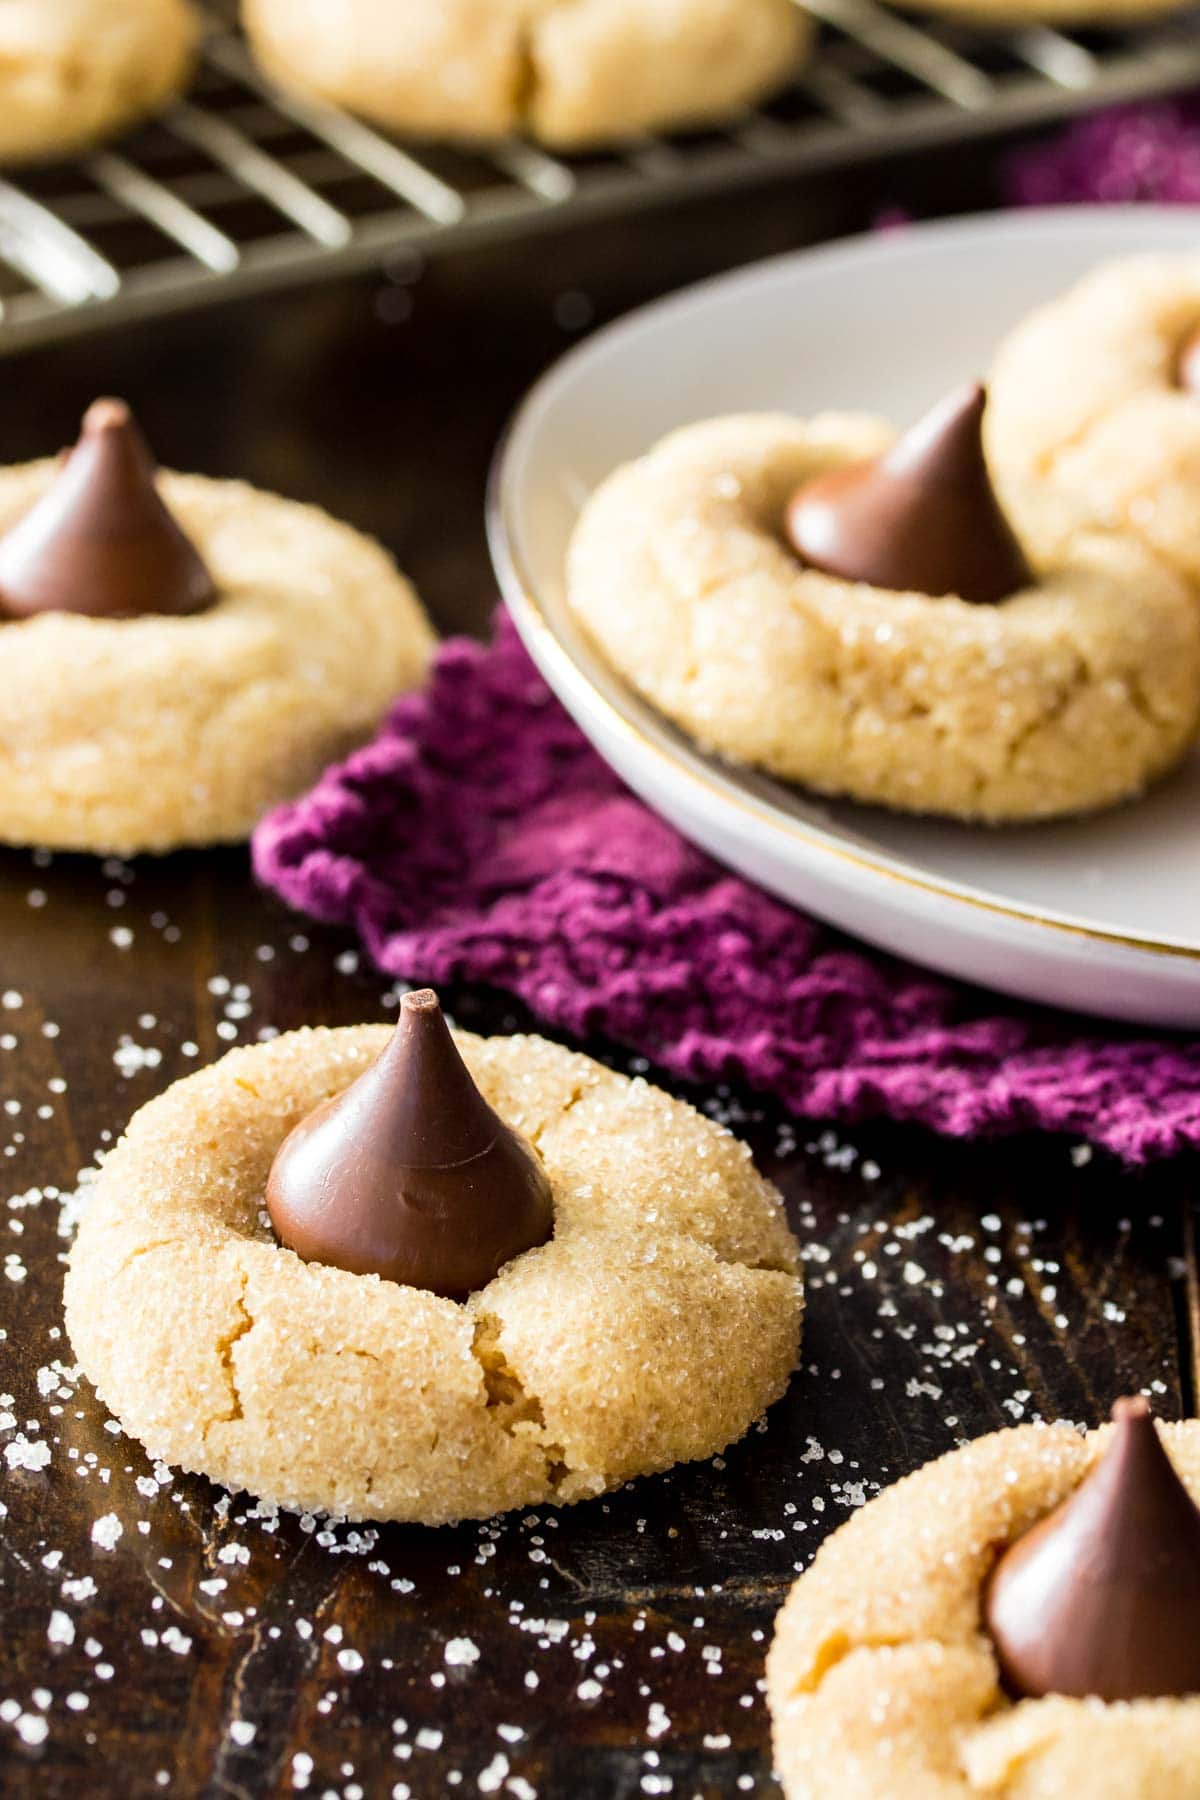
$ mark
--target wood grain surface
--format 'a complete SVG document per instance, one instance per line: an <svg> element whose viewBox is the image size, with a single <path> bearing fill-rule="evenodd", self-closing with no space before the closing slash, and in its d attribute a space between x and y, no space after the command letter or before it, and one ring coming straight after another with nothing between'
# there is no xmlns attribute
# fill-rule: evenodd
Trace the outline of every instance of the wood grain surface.
<svg viewBox="0 0 1200 1800"><path fill-rule="evenodd" d="M395 999L340 934L312 928L254 889L242 851L124 865L0 852L0 1328L0 1618L0 1792L24 1796L425 1796L489 1793L547 1800L652 1794L716 1796L773 1792L761 1666L776 1606L821 1539L879 1486L981 1431L1039 1416L1096 1422L1117 1394L1146 1388L1165 1417L1195 1407L1197 1296L1192 1167L1132 1177L1057 1140L954 1146L893 1128L840 1134L792 1124L742 1094L691 1094L751 1138L765 1170L781 1185L805 1252L810 1301L801 1373L762 1429L715 1462L636 1483L607 1500L452 1529L352 1528L262 1514L251 1501L151 1466L74 1376L61 1328L62 1200L135 1109L175 1077L265 1030L387 1017ZM484 629L493 594L483 550L479 503L490 446L523 386L581 327L704 271L869 221L884 201L952 209L987 199L982 152L936 165L899 165L798 194L785 189L426 270L398 262L389 279L163 325L6 364L0 461L54 449L96 392L127 394L165 459L318 499L392 544L445 629ZM528 1022L496 995L447 995L460 1022L491 1031Z"/></svg>

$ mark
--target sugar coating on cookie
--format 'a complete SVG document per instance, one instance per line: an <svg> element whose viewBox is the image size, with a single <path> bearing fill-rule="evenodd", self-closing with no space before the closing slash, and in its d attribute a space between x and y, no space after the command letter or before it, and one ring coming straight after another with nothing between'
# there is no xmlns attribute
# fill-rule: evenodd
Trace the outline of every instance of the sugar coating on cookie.
<svg viewBox="0 0 1200 1800"><path fill-rule="evenodd" d="M536 1148L554 1190L554 1238L515 1258L463 1305L414 1288L301 1260L275 1240L262 1204L267 1175L281 1141L315 1106L346 1087L385 1047L390 1027L304 1030L232 1054L174 1086L139 1112L94 1185L70 1260L65 1311L74 1352L104 1401L152 1455L289 1507L435 1524L529 1504L580 1500L677 1462L709 1456L740 1436L784 1390L797 1357L802 1300L797 1251L775 1190L755 1172L746 1146L678 1100L534 1036L487 1040L456 1034L467 1065L489 1104Z"/></svg>
<svg viewBox="0 0 1200 1800"><path fill-rule="evenodd" d="M1111 1427L1081 1437L1068 1427L1030 1427L1001 1431L935 1461L872 1500L826 1541L780 1611L767 1669L776 1762L788 1800L964 1800L980 1794L999 1800L1058 1800L1074 1794L1093 1800L1196 1800L1200 1793L1200 1698L1111 1703L1055 1697L1012 1703L1001 1689L994 1650L982 1624L981 1594L998 1555L1076 1488L1107 1442ZM1170 1457L1194 1499L1200 1500L1200 1422L1159 1427Z"/></svg>
<svg viewBox="0 0 1200 1800"><path fill-rule="evenodd" d="M990 381L991 402L985 427L989 459L1000 495L1036 562L1045 564L1067 555L1079 535L1096 529L1136 537L1193 585L1200 586L1200 398L1181 384L1179 362L1188 339L1200 326L1200 253L1140 256L1102 265L1065 294L1030 313L999 347Z"/></svg>
<svg viewBox="0 0 1200 1800"><path fill-rule="evenodd" d="M218 593L214 604L190 617L93 618L66 612L0 622L0 841L82 851L131 853L244 839L266 808L303 790L328 763L367 738L394 697L420 682L432 650L434 637L414 592L379 545L317 510L234 482L165 473L157 477L161 496L206 563ZM25 514L56 477L57 463L43 462L0 470L0 535Z"/></svg>
<svg viewBox="0 0 1200 1800"><path fill-rule="evenodd" d="M605 480L583 508L568 554L569 603L609 662L652 704L709 750L824 792L903 809L997 822L1056 816L1096 808L1136 794L1184 753L1200 713L1200 634L1193 601L1180 581L1129 538L1079 537L1068 562L994 606L887 590L833 578L802 565L783 540L783 515L797 487L818 475L879 454L893 440L889 428L871 417L830 414L811 420L755 413L687 426Z"/></svg>
<svg viewBox="0 0 1200 1800"><path fill-rule="evenodd" d="M187 83L199 34L199 18L188 0L4 0L0 7L0 162L19 162L60 156L115 134L164 107Z"/></svg>
<svg viewBox="0 0 1200 1800"><path fill-rule="evenodd" d="M395 131L482 140L526 129L549 145L570 149L649 131L708 122L739 111L784 82L798 69L813 36L813 24L791 0L477 0L347 0L333 9L316 0L244 0L244 24L258 58L281 83L346 106Z"/></svg>

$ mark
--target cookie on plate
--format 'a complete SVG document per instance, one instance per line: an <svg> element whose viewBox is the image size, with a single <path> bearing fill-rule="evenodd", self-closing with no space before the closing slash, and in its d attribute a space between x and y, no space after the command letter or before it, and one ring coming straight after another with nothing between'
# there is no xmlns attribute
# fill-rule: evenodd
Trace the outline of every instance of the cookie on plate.
<svg viewBox="0 0 1200 1800"><path fill-rule="evenodd" d="M941 1458L883 1492L835 1532L795 1584L779 1616L767 1670L776 1762L788 1800L1058 1800L1073 1794L1092 1800L1199 1800L1200 1781L1200 1421L1155 1427L1144 1399L1116 1403L1113 1425L1081 1437L1064 1425L1003 1430Z"/></svg>
<svg viewBox="0 0 1200 1800"><path fill-rule="evenodd" d="M482 1039L448 1031L431 992L404 996L399 1026L297 1031L262 1046L236 1050L139 1111L94 1185L70 1259L65 1308L73 1350L104 1401L152 1455L289 1507L435 1524L531 1504L582 1500L642 1474L713 1454L742 1434L784 1390L797 1357L802 1304L797 1251L775 1190L754 1171L747 1148L685 1104L537 1037Z"/></svg>
<svg viewBox="0 0 1200 1800"><path fill-rule="evenodd" d="M1035 578L990 489L981 446L982 389L958 391L898 442L880 421L861 416L736 416L685 427L603 482L582 510L568 553L569 604L610 663L653 705L710 751L822 792L913 811L995 822L1039 819L1102 807L1136 793L1175 762L1191 741L1200 711L1200 636L1194 603L1181 582L1131 538L1079 536L1068 559Z"/></svg>
<svg viewBox="0 0 1200 1800"><path fill-rule="evenodd" d="M114 135L165 107L188 83L199 32L199 19L189 0L0 0L0 162L19 162L59 157Z"/></svg>
<svg viewBox="0 0 1200 1800"><path fill-rule="evenodd" d="M1200 588L1200 254L1139 256L1100 266L1064 295L1032 312L1002 344L993 367L986 441L998 491L1037 563L1060 559L1080 533L1100 529L1137 537L1192 584Z"/></svg>
<svg viewBox="0 0 1200 1800"><path fill-rule="evenodd" d="M812 40L813 24L792 0L571 0L363 0L243 0L244 26L259 59L282 86L346 107L397 133L482 140L526 130L550 146L573 150L643 133L712 122L735 114L787 82L801 64Z"/></svg>
<svg viewBox="0 0 1200 1800"><path fill-rule="evenodd" d="M304 789L324 766L369 736L394 696L419 682L435 641L418 600L380 546L316 510L231 481L156 472L128 409L121 402L100 401L88 412L78 446L65 458L0 469L0 842L122 854L241 840L268 807Z"/></svg>

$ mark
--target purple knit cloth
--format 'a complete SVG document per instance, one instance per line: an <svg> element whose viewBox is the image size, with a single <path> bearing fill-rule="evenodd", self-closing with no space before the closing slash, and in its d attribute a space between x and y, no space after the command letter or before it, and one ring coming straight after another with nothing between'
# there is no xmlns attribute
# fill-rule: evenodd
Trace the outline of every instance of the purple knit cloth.
<svg viewBox="0 0 1200 1800"><path fill-rule="evenodd" d="M1200 97L1192 96L1180 100L1112 109L1076 122L1053 140L1015 153L1007 161L1004 182L1007 200L1016 205L1147 202L1193 204L1200 202Z"/></svg>
<svg viewBox="0 0 1200 1800"><path fill-rule="evenodd" d="M1075 1133L1136 1164L1200 1143L1200 1044L1140 1037L1007 1005L851 943L719 867L633 797L591 748L537 674L505 614L489 647L459 638L443 646L426 691L399 701L374 742L327 772L309 795L266 818L253 841L256 873L292 905L326 921L353 925L381 970L407 980L484 982L511 992L549 1023L581 1035L599 1033L634 1048L672 1074L705 1082L729 1079L772 1094L797 1114L850 1121L879 1116L919 1122L954 1137L1037 1128Z"/></svg>
<svg viewBox="0 0 1200 1800"><path fill-rule="evenodd" d="M799 1115L851 1121L886 1115L957 1137L1035 1129L1070 1132L1137 1164L1200 1145L1200 1042L1144 1037L1000 1002L851 943L723 870L637 801L591 749L536 673L504 614L490 647L454 640L442 649L426 692L400 701L372 744L326 774L307 797L272 814L253 842L256 873L292 905L323 920L355 926L380 969L407 980L484 982L516 994L543 1020L581 1035L599 1033L639 1051L672 1074L704 1082L734 1080L773 1095ZM1005 175L1014 204L1136 200L1200 202L1200 102L1182 102L1108 111L1010 159Z"/></svg>

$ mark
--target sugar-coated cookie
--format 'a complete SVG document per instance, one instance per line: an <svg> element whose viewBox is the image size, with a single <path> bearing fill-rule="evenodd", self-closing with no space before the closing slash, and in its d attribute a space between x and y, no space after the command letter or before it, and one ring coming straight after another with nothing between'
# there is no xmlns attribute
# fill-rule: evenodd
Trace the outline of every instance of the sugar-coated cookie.
<svg viewBox="0 0 1200 1800"><path fill-rule="evenodd" d="M680 1461L707 1457L741 1435L784 1390L797 1356L802 1302L797 1250L774 1189L754 1171L747 1148L682 1102L536 1037L454 1039L483 1098L534 1158L550 1188L552 1237L539 1231L467 1300L299 1256L274 1234L272 1216L298 1241L293 1146L307 1156L322 1103L379 1103L378 1080L401 1035L381 1026L293 1032L266 1045L240 1049L174 1086L139 1112L94 1185L70 1259L65 1308L73 1350L104 1401L153 1455L287 1506L434 1524L529 1504L576 1501ZM330 1248L361 1270L379 1256L377 1220L360 1220L356 1253ZM392 1124L419 1132L426 1111L454 1130L457 1109L442 1108L416 1080L417 1115ZM498 1176L485 1158L474 1199L489 1212ZM377 1141L349 1173L392 1168ZM420 1209L430 1205L428 1155L416 1155ZM416 1016L433 996L406 997Z"/></svg>
<svg viewBox="0 0 1200 1800"><path fill-rule="evenodd" d="M1136 793L1177 759L1190 741L1200 709L1200 640L1193 602L1181 583L1132 540L1096 535L1075 541L1070 560L994 604L969 603L959 592L900 591L833 576L801 561L784 539L797 488L887 451L893 434L877 419L833 414L807 421L780 415L747 415L687 426L605 480L584 506L568 555L569 604L609 661L642 695L707 749L817 790L902 809L998 822L1047 817L1100 807ZM908 532L916 566L923 566L926 536Z"/></svg>
<svg viewBox="0 0 1200 1800"><path fill-rule="evenodd" d="M127 412L116 403L97 403L70 458L0 469L0 841L82 851L130 853L243 839L266 808L304 789L328 762L367 738L394 696L421 680L434 640L417 598L381 547L315 509L231 482L167 473L156 475Z"/></svg>
<svg viewBox="0 0 1200 1800"><path fill-rule="evenodd" d="M1036 562L1060 559L1080 533L1100 529L1137 537L1192 584L1200 588L1200 357L1188 377L1187 349L1200 330L1200 253L1140 256L1100 266L1067 293L1030 314L1003 343L994 362L987 428L988 453L999 492Z"/></svg>
<svg viewBox="0 0 1200 1800"><path fill-rule="evenodd" d="M114 135L167 105L187 84L199 31L199 18L188 0L0 0L0 163L55 158Z"/></svg>
<svg viewBox="0 0 1200 1800"><path fill-rule="evenodd" d="M1084 1438L1065 1426L1005 1429L943 1457L886 1490L838 1528L794 1586L778 1618L767 1670L776 1762L788 1800L1063 1800L1197 1800L1200 1795L1200 1640L1195 1625L1200 1542L1200 1422L1155 1427L1139 1402L1124 1402L1125 1418ZM1105 1698L1108 1683L1127 1698ZM1033 1563L1053 1534L1053 1549Z"/></svg>
<svg viewBox="0 0 1200 1800"><path fill-rule="evenodd" d="M525 130L550 145L571 149L647 132L708 122L734 114L787 81L802 61L812 38L812 23L791 0L437 0L243 0L244 27L260 60L283 86L341 104L392 130L424 136L485 139Z"/></svg>

